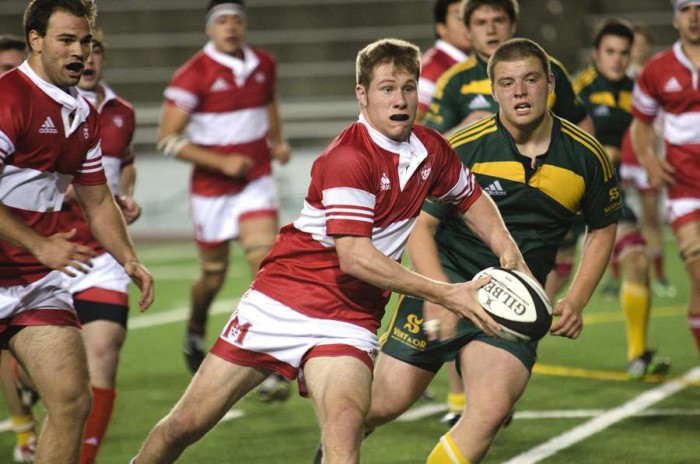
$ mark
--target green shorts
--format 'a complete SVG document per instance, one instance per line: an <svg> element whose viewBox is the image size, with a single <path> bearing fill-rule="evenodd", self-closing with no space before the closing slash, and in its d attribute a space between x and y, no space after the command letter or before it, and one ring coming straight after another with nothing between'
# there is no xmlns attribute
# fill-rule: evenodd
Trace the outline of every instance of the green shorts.
<svg viewBox="0 0 700 464"><path fill-rule="evenodd" d="M401 296L386 332L381 336L380 343L382 352L416 367L436 373L444 363L455 360L461 348L473 341L480 341L505 350L517 357L526 367L530 372L536 360L537 342L528 343L514 342L491 337L478 328L470 321L464 319L459 322L456 337L446 341L428 341L422 329L423 315L423 301L409 296Z"/></svg>

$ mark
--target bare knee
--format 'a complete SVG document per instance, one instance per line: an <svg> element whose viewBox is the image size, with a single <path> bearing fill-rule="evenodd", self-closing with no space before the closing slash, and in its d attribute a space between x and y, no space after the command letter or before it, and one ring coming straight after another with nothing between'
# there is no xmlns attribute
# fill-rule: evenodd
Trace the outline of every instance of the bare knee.
<svg viewBox="0 0 700 464"><path fill-rule="evenodd" d="M206 425L200 420L198 420L195 414L182 411L177 412L173 411L160 422L157 427L161 432L166 443L180 446L184 445L187 446L201 439L206 433L208 429Z"/></svg>
<svg viewBox="0 0 700 464"><path fill-rule="evenodd" d="M53 422L57 421L60 424L67 424L74 421L82 423L86 420L90 410L92 402L92 396L89 388L87 382L80 382L69 385L59 386L47 395L45 392L39 392L47 411L47 415Z"/></svg>
<svg viewBox="0 0 700 464"><path fill-rule="evenodd" d="M623 275L625 280L632 282L644 284L647 284L650 266L649 257L643 248L636 248L629 251L623 259Z"/></svg>
<svg viewBox="0 0 700 464"><path fill-rule="evenodd" d="M227 266L216 266L210 265L208 266L203 266L202 271L198 280L195 284L204 290L208 293L215 293L219 291L224 284L227 270Z"/></svg>

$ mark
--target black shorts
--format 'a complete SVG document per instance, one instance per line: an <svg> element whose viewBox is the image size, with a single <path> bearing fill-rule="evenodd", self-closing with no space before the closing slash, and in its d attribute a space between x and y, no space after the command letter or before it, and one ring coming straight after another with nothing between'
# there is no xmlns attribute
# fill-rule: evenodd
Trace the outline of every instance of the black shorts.
<svg viewBox="0 0 700 464"><path fill-rule="evenodd" d="M104 320L116 322L126 329L128 317L128 306L75 299L74 304L77 316L83 326L91 322L99 320Z"/></svg>

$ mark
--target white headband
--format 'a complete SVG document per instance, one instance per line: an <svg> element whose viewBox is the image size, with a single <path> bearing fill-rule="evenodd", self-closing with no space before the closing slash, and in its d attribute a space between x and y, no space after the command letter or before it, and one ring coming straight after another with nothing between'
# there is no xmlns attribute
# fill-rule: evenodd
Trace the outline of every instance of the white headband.
<svg viewBox="0 0 700 464"><path fill-rule="evenodd" d="M206 26L207 28L212 24L214 20L220 16L230 14L237 15L244 21L246 21L246 14L245 9L242 5L234 3L222 3L212 8L208 13L206 17Z"/></svg>

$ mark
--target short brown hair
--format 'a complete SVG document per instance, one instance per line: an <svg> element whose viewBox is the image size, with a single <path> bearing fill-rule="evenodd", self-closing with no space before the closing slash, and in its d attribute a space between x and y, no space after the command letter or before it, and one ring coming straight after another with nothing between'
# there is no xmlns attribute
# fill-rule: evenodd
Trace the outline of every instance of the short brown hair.
<svg viewBox="0 0 700 464"><path fill-rule="evenodd" d="M512 23L517 22L519 17L519 5L518 0L463 0L461 7L463 21L466 26L469 27L469 23L471 16L475 10L482 6L489 6L495 8L504 10Z"/></svg>
<svg viewBox="0 0 700 464"><path fill-rule="evenodd" d="M488 63L488 75L492 84L494 81L494 69L497 63L503 61L511 62L512 61L518 61L533 57L537 58L540 62L547 76L551 75L551 66L549 58L544 49L538 44L530 39L520 38L515 38L502 43L494 52L491 56Z"/></svg>
<svg viewBox="0 0 700 464"><path fill-rule="evenodd" d="M599 24L594 30L592 43L594 48L598 49L604 37L610 35L620 37L627 40L631 46L634 39L634 33L630 24L623 20L616 18L610 18Z"/></svg>
<svg viewBox="0 0 700 464"><path fill-rule="evenodd" d="M10 34L0 36L0 51L16 50L24 53L26 50L26 44L24 40L17 36Z"/></svg>
<svg viewBox="0 0 700 464"><path fill-rule="evenodd" d="M91 26L94 24L97 13L97 8L94 0L31 0L24 13L24 24L25 38L29 43L29 33L34 29L41 37L45 37L49 20L55 11L62 10L67 12L77 17L85 17Z"/></svg>
<svg viewBox="0 0 700 464"><path fill-rule="evenodd" d="M373 76L374 69L381 64L392 63L397 67L403 69L412 74L418 79L420 72L420 51L419 47L409 42L398 39L388 38L379 40L368 45L358 52L356 60L356 83L367 88Z"/></svg>

